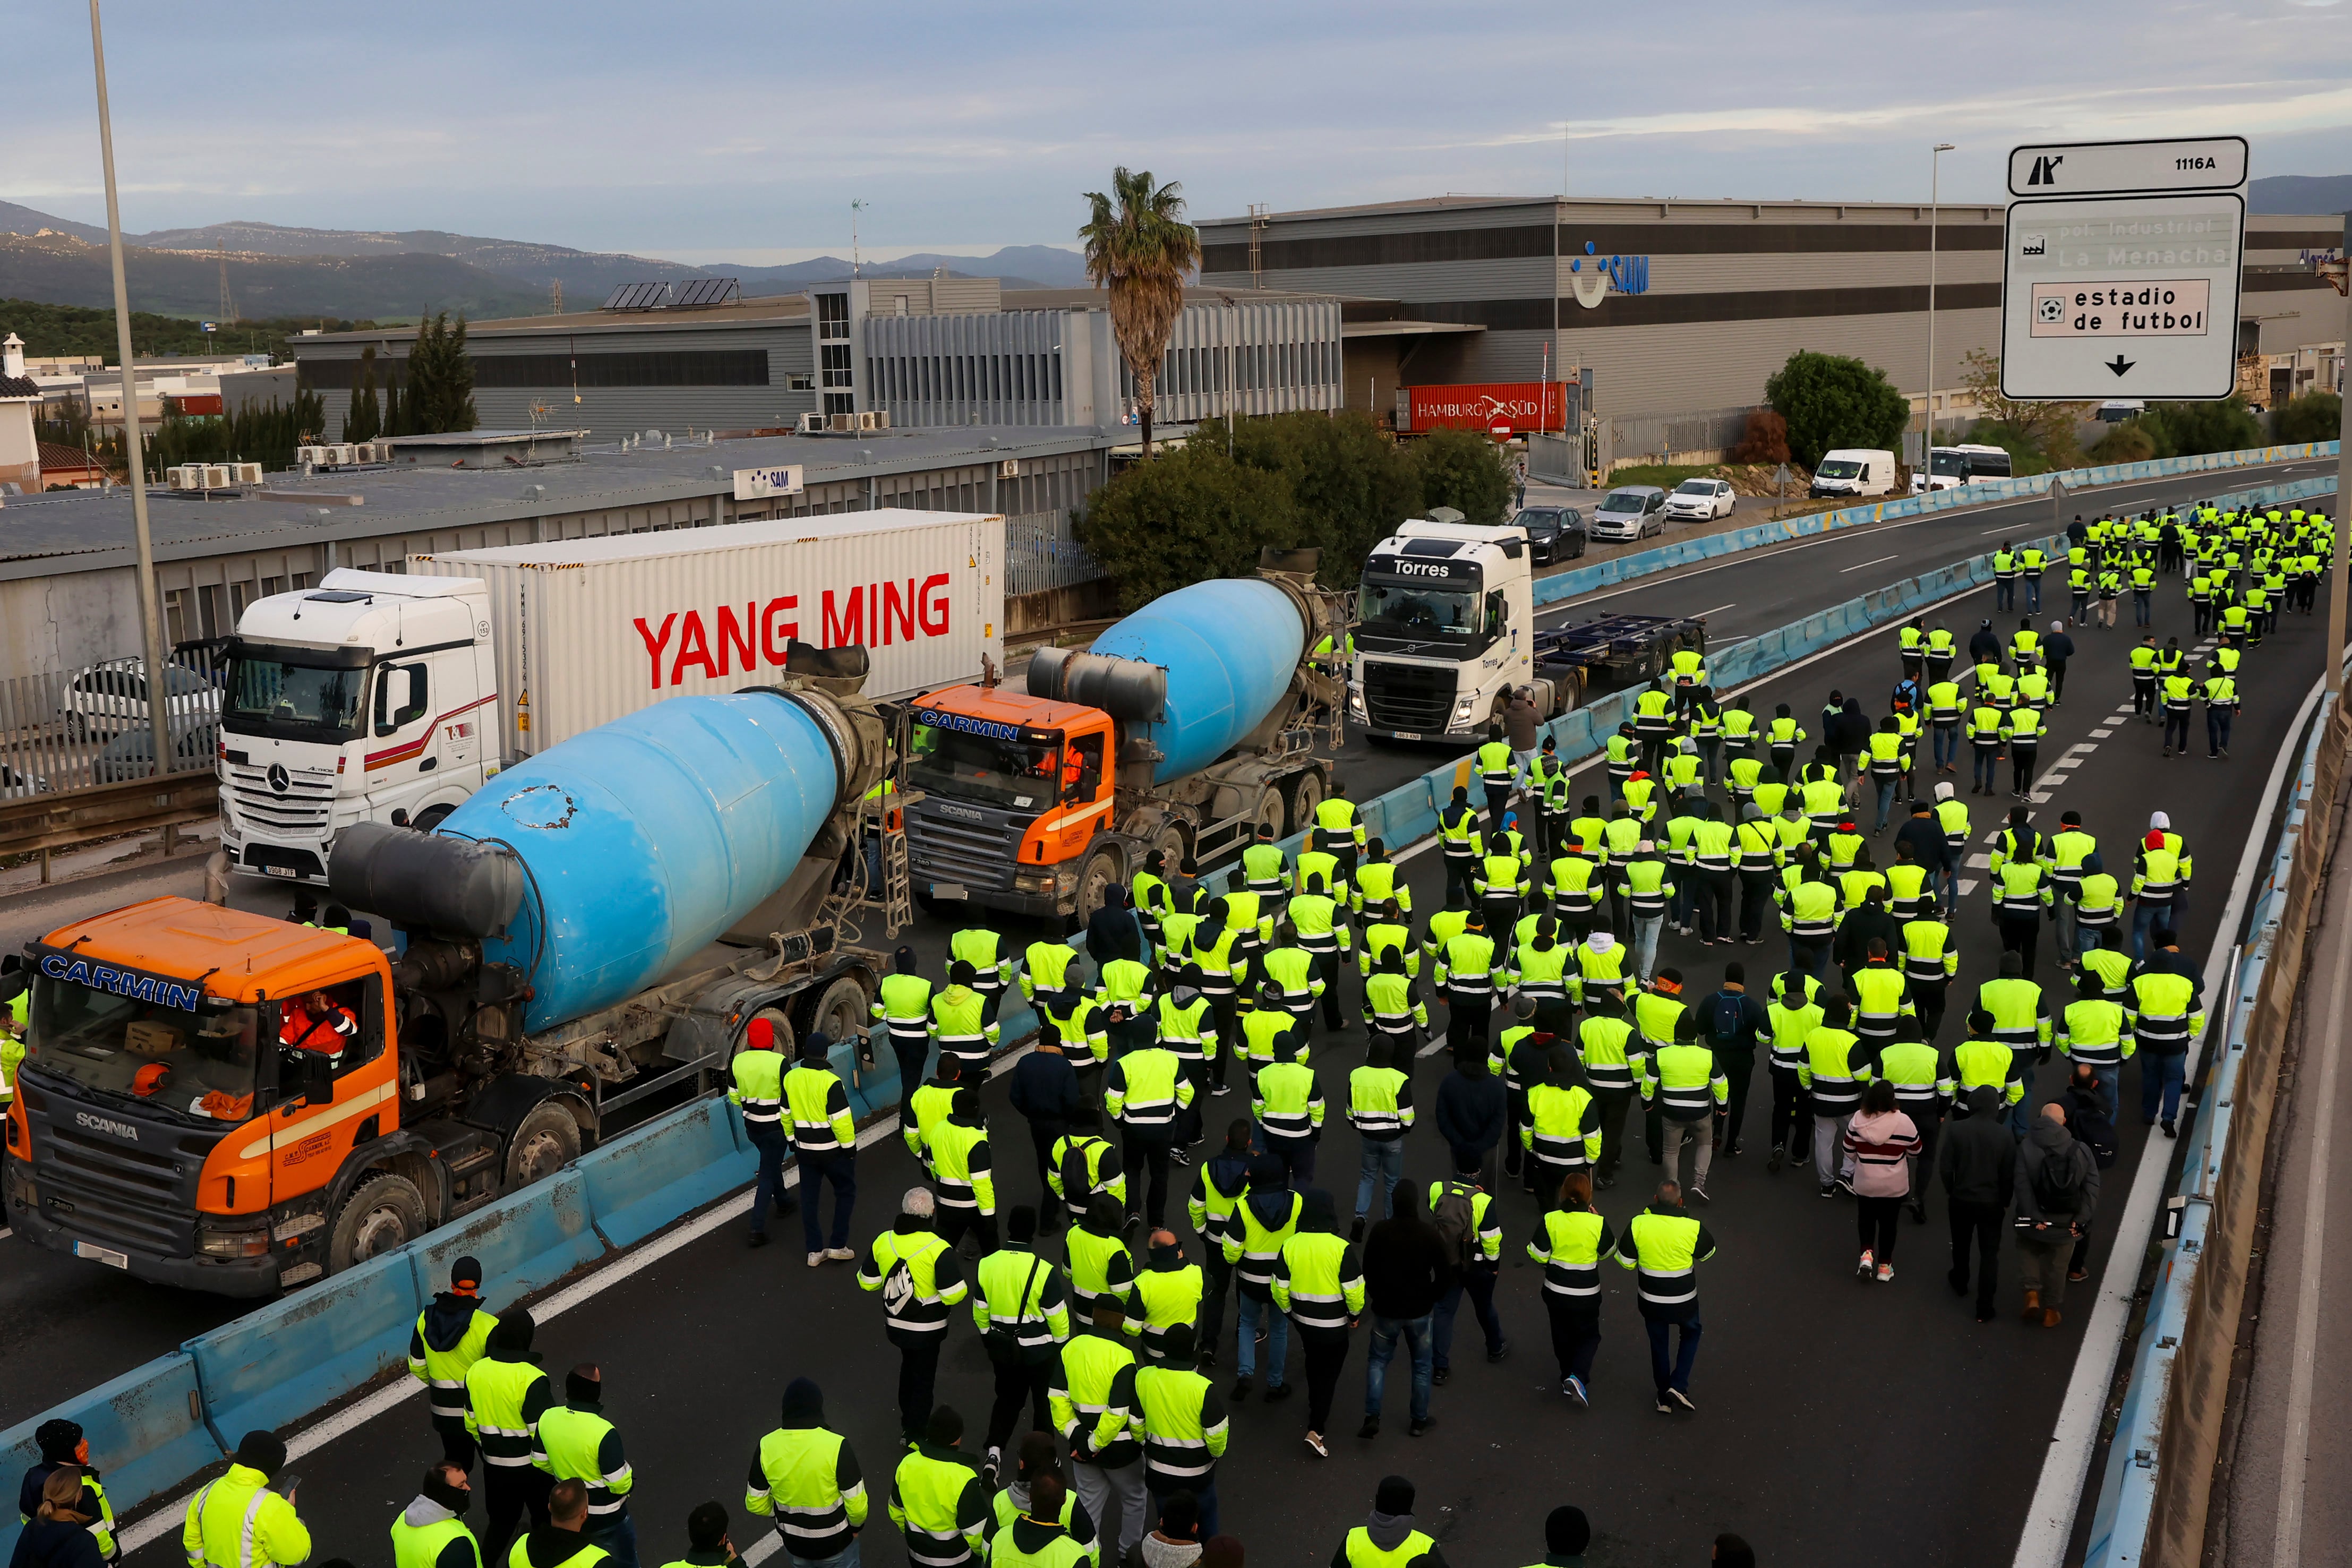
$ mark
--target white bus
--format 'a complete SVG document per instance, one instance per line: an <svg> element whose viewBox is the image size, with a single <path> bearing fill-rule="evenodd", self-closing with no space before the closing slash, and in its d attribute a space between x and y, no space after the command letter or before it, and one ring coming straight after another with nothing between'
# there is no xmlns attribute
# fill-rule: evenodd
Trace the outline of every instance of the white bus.
<svg viewBox="0 0 2352 1568"><path fill-rule="evenodd" d="M1987 444L1964 444L1959 445L1932 447L1927 472L1915 476L1915 492L1949 488L1980 480L2011 477L2012 471L2011 454L2000 447Z"/></svg>

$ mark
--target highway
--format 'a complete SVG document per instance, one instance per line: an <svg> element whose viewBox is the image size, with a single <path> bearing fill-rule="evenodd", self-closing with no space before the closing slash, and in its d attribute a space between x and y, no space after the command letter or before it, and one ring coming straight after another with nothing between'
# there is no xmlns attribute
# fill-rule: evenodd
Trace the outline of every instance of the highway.
<svg viewBox="0 0 2352 1568"><path fill-rule="evenodd" d="M1518 1261L1534 1210L1516 1190L1503 1196L1507 1260L1498 1300L1516 1354L1489 1366L1466 1325L1428 1438L1404 1437L1398 1387L1383 1437L1358 1441L1366 1333L1357 1333L1340 1388L1328 1462L1302 1447L1303 1403L1238 1405L1221 1485L1225 1526L1265 1562L1320 1563L1366 1509L1380 1476L1398 1470L1420 1484L1420 1520L1457 1563L1536 1560L1544 1511L1572 1500L1594 1521L1596 1563L1700 1563L1716 1531L1738 1530L1771 1562L1996 1562L2014 1552L2126 1190L2147 1151L2134 1067L2125 1072L2122 1144L2079 1305L2054 1332L2018 1323L2013 1256L2004 1256L2000 1316L1984 1326L1948 1291L1940 1202L1923 1228L1906 1219L1894 1284L1857 1283L1851 1204L1819 1199L1806 1174L1764 1172L1769 1083L1758 1070L1742 1158L1717 1162L1706 1218L1721 1249L1698 1273L1707 1330L1694 1382L1695 1416L1654 1414L1629 1275L1610 1280L1592 1409L1575 1410L1559 1394L1537 1301L1539 1271ZM638 1478L633 1506L648 1563L680 1554L687 1510L709 1496L738 1508L743 1466L791 1376L815 1376L878 1492L893 1457L895 1364L874 1300L855 1291L847 1268L804 1269L788 1221L783 1244L748 1252L732 1215L645 1262L631 1259L571 1292L538 1343L548 1367L597 1360ZM2271 763L2321 665L2322 617L2287 617L2241 676L2248 695L2229 760L2158 758L2159 730L2128 719L2130 626L2079 632L2066 704L2050 713L2037 823L2076 809L2115 862L2156 810L2168 810L2199 860L2182 947L2201 961ZM433 1452L419 1400L371 1401L295 1448L318 1555L382 1561L384 1530ZM1738 580L1759 627L1984 547L1984 515L1968 514L1980 542L1964 546L1954 517L1914 529L1897 570L1841 576L1839 562L1887 553L1870 535L1757 557ZM1759 684L1747 700L1813 712L1832 686L1878 696L1897 676L1889 632L1839 647ZM896 1194L918 1178L902 1145L888 1139L860 1157L857 1246L888 1225ZM1962 1002L1995 968L1998 948L1982 882L1963 891L1960 977L1942 1041L1958 1040ZM1661 956L1701 998L1736 956L1759 982L1785 956L1779 939L1729 953L1668 934ZM988 1366L967 1319L952 1329L940 1389L978 1427L988 1405ZM1034 1197L1025 1133L996 1088L987 1097L1007 1203ZM1319 1155L1320 1182L1349 1209L1356 1141L1335 1114ZM1363 1045L1354 1028L1318 1046L1315 1064L1335 1102ZM1655 1174L1638 1153L1600 1207L1622 1227ZM177 1561L176 1527L135 1532L132 1564L158 1568ZM2193 642L2179 579L2165 582L2154 631ZM878 1565L904 1561L877 1498L863 1550ZM1409 861L1419 906L1438 907L1443 877L1433 852ZM1433 1130L1409 1136L1407 1174L1427 1180L1444 1159ZM1955 629L1991 612L1990 589L1947 606ZM1423 1106L1433 1104L1443 1058L1428 1059L1416 1077ZM1982 841L2010 801L1971 800ZM1237 1095L1212 1103L1211 1125L1246 1110ZM2056 987L2053 943L2044 940L2040 981ZM738 1512L738 1545L769 1538ZM1682 604L1712 600L1686 583L1668 591ZM2037 1087L2046 1098L2062 1070L2043 1068Z"/></svg>

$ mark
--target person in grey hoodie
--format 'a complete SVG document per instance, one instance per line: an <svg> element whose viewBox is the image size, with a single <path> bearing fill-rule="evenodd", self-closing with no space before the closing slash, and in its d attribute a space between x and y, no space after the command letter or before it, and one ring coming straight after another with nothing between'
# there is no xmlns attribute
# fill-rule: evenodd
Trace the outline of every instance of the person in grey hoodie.
<svg viewBox="0 0 2352 1568"><path fill-rule="evenodd" d="M466 1469L446 1462L431 1467L424 1475L420 1494L405 1507L393 1529L395 1559L404 1560L401 1551L403 1530L415 1531L461 1520L470 1503L472 1493ZM433 1560L433 1568L480 1568L479 1547L470 1531L460 1522L459 1533L449 1536Z"/></svg>
<svg viewBox="0 0 2352 1568"><path fill-rule="evenodd" d="M1363 1524L1351 1529L1332 1555L1329 1568L1358 1568L1359 1562L1380 1555L1399 1568L1446 1568L1445 1560L1433 1538L1414 1526L1415 1487L1408 1479L1391 1474L1379 1482L1373 1508Z"/></svg>
<svg viewBox="0 0 2352 1568"><path fill-rule="evenodd" d="M2021 1273L2024 1282L2024 1320L2051 1329L2060 1323L2070 1257L2077 1239L2086 1234L2095 1212L2100 1192L2100 1174L2090 1150L2075 1139L2067 1126L2064 1105L2055 1102L2044 1104L2019 1151L2014 1181Z"/></svg>

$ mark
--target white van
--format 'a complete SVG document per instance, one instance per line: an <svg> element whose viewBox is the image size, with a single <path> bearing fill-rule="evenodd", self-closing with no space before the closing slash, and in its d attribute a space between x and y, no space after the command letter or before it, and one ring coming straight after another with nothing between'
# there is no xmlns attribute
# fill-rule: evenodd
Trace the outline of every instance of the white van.
<svg viewBox="0 0 2352 1568"><path fill-rule="evenodd" d="M1896 466L1893 453L1885 450L1839 449L1826 453L1816 466L1810 493L1812 497L1869 497L1887 494L1895 487Z"/></svg>

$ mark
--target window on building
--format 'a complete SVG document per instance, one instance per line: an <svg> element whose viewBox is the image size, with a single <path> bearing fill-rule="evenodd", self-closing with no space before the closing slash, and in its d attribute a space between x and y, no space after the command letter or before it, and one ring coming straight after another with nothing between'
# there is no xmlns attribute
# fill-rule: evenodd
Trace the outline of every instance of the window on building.
<svg viewBox="0 0 2352 1568"><path fill-rule="evenodd" d="M821 293L815 296L819 330L818 336L821 340L845 340L849 337L848 298L846 294Z"/></svg>
<svg viewBox="0 0 2352 1568"><path fill-rule="evenodd" d="M814 391L815 386L815 379L813 373L793 373L787 376L787 390L801 392Z"/></svg>
<svg viewBox="0 0 2352 1568"><path fill-rule="evenodd" d="M822 385L828 392L850 389L853 385L854 371L850 347L845 343L824 345L821 350Z"/></svg>

